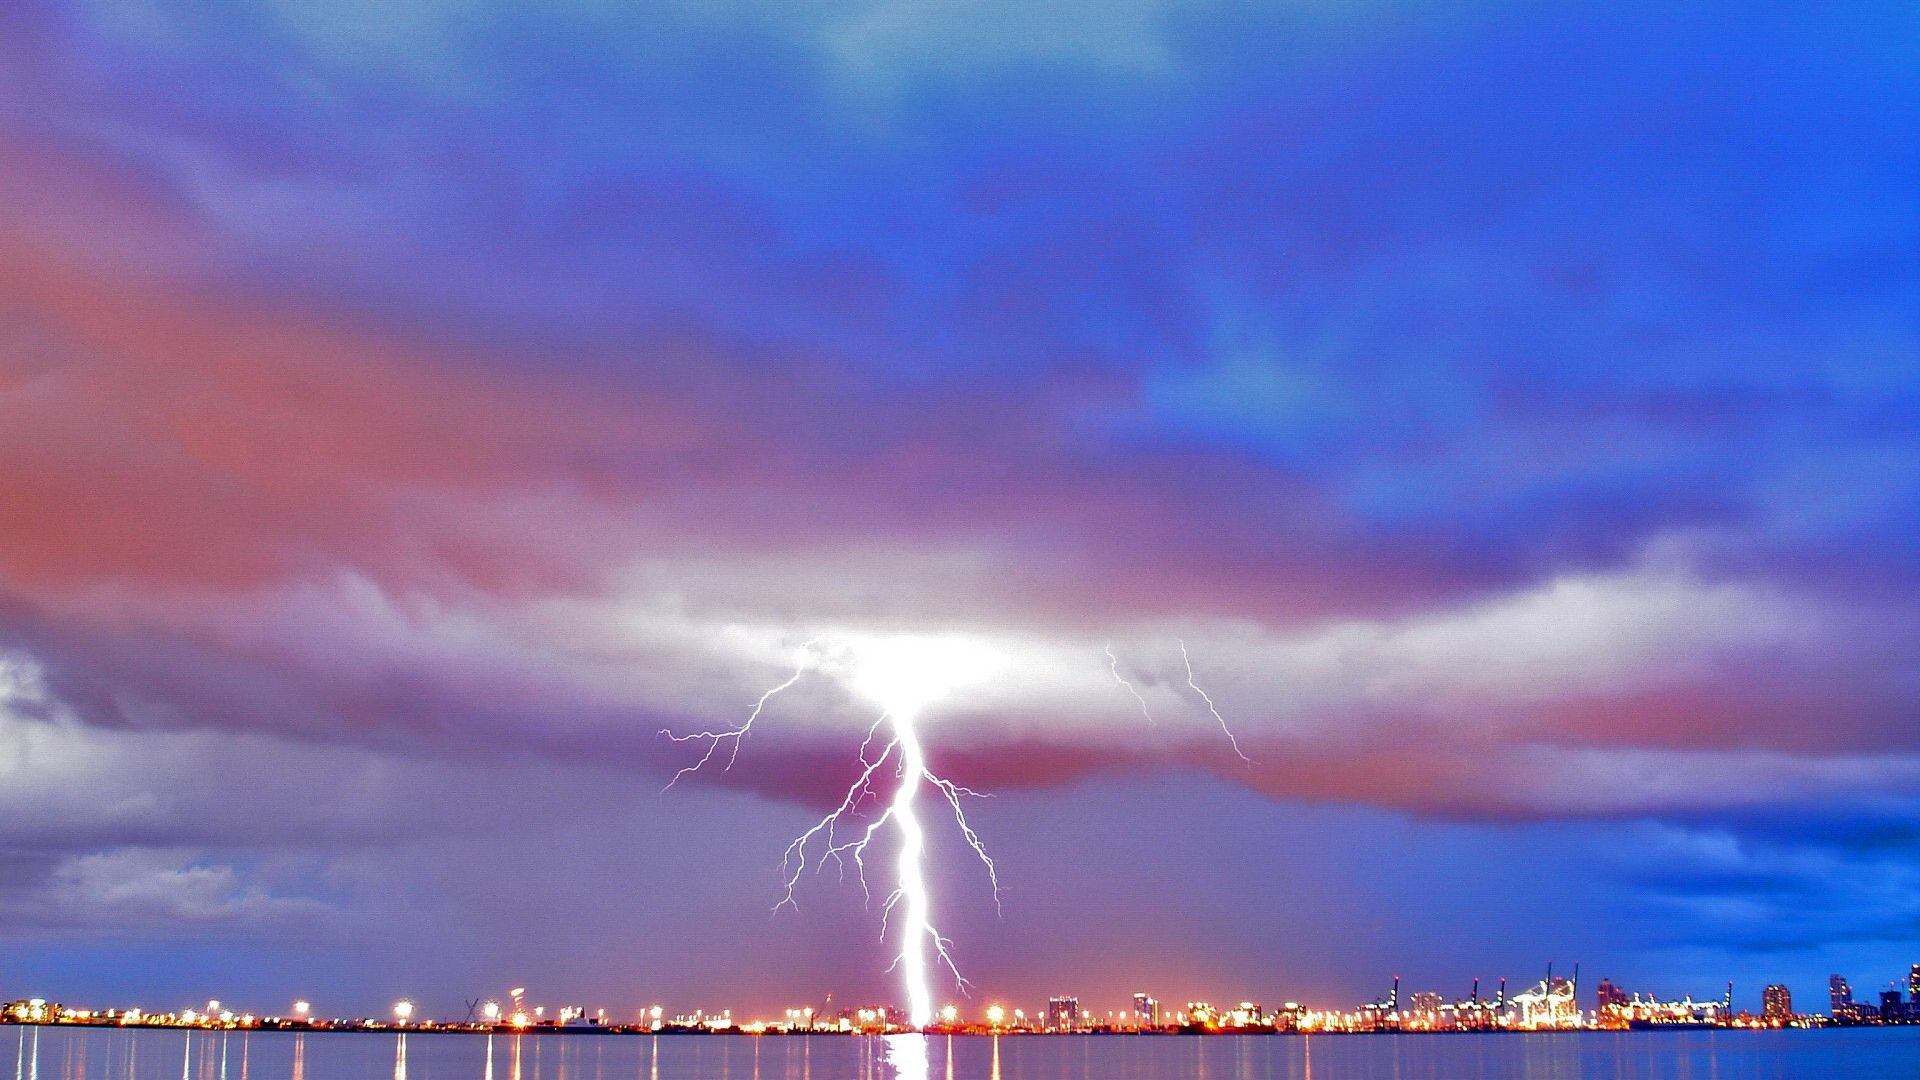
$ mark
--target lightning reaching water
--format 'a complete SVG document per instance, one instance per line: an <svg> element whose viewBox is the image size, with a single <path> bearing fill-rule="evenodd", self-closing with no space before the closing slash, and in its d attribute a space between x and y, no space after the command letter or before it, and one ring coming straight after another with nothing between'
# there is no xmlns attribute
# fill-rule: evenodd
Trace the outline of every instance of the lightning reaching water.
<svg viewBox="0 0 1920 1080"><path fill-rule="evenodd" d="M919 812L920 794L929 787L943 796L967 845L986 869L998 907L1001 892L996 866L965 816L964 799L987 797L938 775L928 766L918 727L921 710L938 689L952 683L952 676L927 670L942 658L893 649L889 668L860 671L857 681L864 692L881 702L885 710L869 729L857 755L862 770L836 807L788 845L781 861L786 892L775 908L795 906L795 889L810 866L816 873L830 860L843 872L850 860L865 895L872 901L866 874L868 849L889 824L895 832L895 885L882 908L882 940L893 939L900 948L889 970L900 970L911 1026L924 1030L935 1018L930 974L936 962L950 972L963 992L970 986L952 957L950 941L939 933L933 921L931 896L924 868L928 840ZM815 641L807 643L793 675L761 696L745 722L735 728L682 735L663 732L676 742L705 741L704 756L675 775L674 781L707 765L723 742L731 743L727 767L731 767L741 742L770 699L806 675ZM890 775L896 782L881 814L861 822L862 807L882 800L874 785ZM868 759L883 724L889 726L890 738Z"/></svg>
<svg viewBox="0 0 1920 1080"><path fill-rule="evenodd" d="M926 945L929 941L951 968L953 962L932 923L924 869L925 834L917 815L916 796L927 774L922 746L911 715L896 714L893 721L900 758L900 779L887 813L895 822L900 836L897 857L897 886L883 913L883 930L896 905L903 907L904 924L898 961L908 998L908 1017L914 1027L925 1027L932 1022L933 1008L927 976Z"/></svg>
<svg viewBox="0 0 1920 1080"><path fill-rule="evenodd" d="M810 866L817 872L830 860L843 869L851 860L864 894L871 896L866 876L868 848L890 823L897 834L896 885L882 907L882 940L891 934L899 947L893 967L901 971L911 1025L922 1029L933 1021L933 1001L929 975L935 961L948 970L962 990L971 987L954 962L949 940L939 933L932 919L930 894L924 873L925 829L919 815L918 796L926 785L943 795L968 846L987 871L997 907L1001 894L996 865L966 818L963 799L987 797L936 774L927 765L917 726L918 705L898 700L874 725L860 757L863 769L837 806L791 843L782 857L787 893L776 907L797 906L793 892ZM896 784L883 812L862 824L857 820L860 807L874 795L874 781L890 763ZM869 762L865 753L881 723L890 723L892 737Z"/></svg>
<svg viewBox="0 0 1920 1080"><path fill-rule="evenodd" d="M1246 765L1250 766L1254 763L1241 749L1236 737L1206 691L1197 683L1189 654L1184 640L1177 639L1185 667L1188 686L1197 693L1226 736L1234 752Z"/></svg>

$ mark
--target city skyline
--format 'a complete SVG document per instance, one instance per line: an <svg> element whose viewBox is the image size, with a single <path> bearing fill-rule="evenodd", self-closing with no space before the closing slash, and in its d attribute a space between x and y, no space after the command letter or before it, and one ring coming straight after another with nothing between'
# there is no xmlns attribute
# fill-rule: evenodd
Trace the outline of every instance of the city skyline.
<svg viewBox="0 0 1920 1080"><path fill-rule="evenodd" d="M348 0L180 7L153 0L16 0L0 10L0 990L82 1001L278 1000L290 988L353 1013L524 984L572 1001L644 1003L654 988L761 1013L826 993L898 1001L900 941L878 938L895 880L911 886L902 917L940 929L974 998L932 962L933 1001L1218 996L1368 1001L1388 972L1426 990L1573 963L1666 996L1783 984L1802 1010L1920 944L1920 213L1911 12L1897 3L1322 4L1272 0L630 5L449 0L378 11ZM861 789L864 752L908 733L927 852L908 874L883 833L864 890L846 848L791 874L792 843L853 791L853 829L880 819L893 776ZM939 779L979 792L957 824Z"/></svg>
<svg viewBox="0 0 1920 1080"><path fill-rule="evenodd" d="M410 996L395 1001L387 1013L344 1017L301 997L282 1010L249 1009L247 1003L210 998L202 1008L81 1005L39 998L0 999L0 1023L362 1031L430 1030L530 1032L788 1033L797 1031L851 1034L927 1030L954 1033L1150 1032L1196 1034L1261 1032L1342 1034L1686 1029L1702 1027L1759 1028L1920 1024L1920 962L1872 1001L1857 1000L1846 976L1830 975L1826 1011L1795 1008L1789 986L1775 982L1760 989L1758 1010L1744 1007L1731 981L1719 997L1667 997L1618 985L1608 977L1582 983L1579 965L1556 977L1551 966L1537 983L1474 979L1467 995L1404 988L1395 975L1387 992L1369 1002L1336 1006L1289 1000L1277 1005L1230 998L1163 1002L1148 992L1135 991L1124 1008L1103 1010L1075 994L1053 994L1040 1009L1003 1001L944 1004L922 1022L897 1002L836 1003L831 992L819 1002L763 1014L723 1007L671 1007L658 1003L628 1008L544 1004L526 987L461 1000L466 1014L435 1015Z"/></svg>

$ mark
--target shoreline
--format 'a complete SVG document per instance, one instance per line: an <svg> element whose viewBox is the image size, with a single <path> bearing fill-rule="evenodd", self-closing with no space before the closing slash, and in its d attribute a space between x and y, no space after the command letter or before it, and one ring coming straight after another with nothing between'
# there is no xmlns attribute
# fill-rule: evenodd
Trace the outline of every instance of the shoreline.
<svg viewBox="0 0 1920 1080"><path fill-rule="evenodd" d="M1630 1028L1583 1028L1451 1030L1311 1031L1266 1029L1133 1031L1123 1030L1052 1031L1018 1030L839 1031L835 1030L783 1031L716 1030L687 1027L648 1028L617 1026L599 1028L426 1026L400 1027L359 1026L351 1024L319 1026L272 1025L209 1027L162 1024L76 1023L4 1021L0 1028L75 1029L94 1031L150 1031L206 1034L379 1035L654 1037L835 1038L880 1037L919 1034L931 1037L996 1038L1069 1038L1372 1037L1598 1035L1616 1035L1718 1032L1749 1034L1780 1032L1899 1030L1920 1026L1911 1024L1791 1025L1777 1027L1705 1026L1675 1024Z"/></svg>

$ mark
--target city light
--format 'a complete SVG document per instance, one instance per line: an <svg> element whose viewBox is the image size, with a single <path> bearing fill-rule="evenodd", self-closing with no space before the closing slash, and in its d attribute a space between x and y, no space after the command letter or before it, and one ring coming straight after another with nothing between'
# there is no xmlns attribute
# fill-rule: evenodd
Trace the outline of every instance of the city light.
<svg viewBox="0 0 1920 1080"><path fill-rule="evenodd" d="M1732 983L1704 998L1631 993L1605 978L1592 985L1581 981L1578 965L1567 976L1553 972L1509 994L1506 978L1485 994L1479 979L1459 998L1426 989L1403 995L1398 977L1374 1000L1346 1009L1315 1008L1290 999L1276 1009L1245 997L1228 1006L1193 1000L1178 1008L1165 1007L1151 993L1133 992L1126 1008L1099 1011L1072 994L1054 995L1035 1013L993 1001L982 1010L983 1022L968 1022L957 1003L943 1004L936 1013L941 1033L1021 1036L1142 1033L1200 1035L1261 1033L1333 1035L1353 1033L1504 1032L1719 1029L1730 1030L1920 1025L1920 963L1873 1001L1856 1001L1847 978L1832 976L1825 1014L1796 1013L1788 986L1777 982L1752 990L1759 1011L1737 1009ZM391 1019L313 1019L308 1001L298 1000L286 1018L226 1007L214 999L205 1010L100 1009L71 1007L39 997L0 1003L0 1023L235 1030L392 1031L395 1023L406 1031L495 1032L504 1014L515 1033L598 1031L608 1033L913 1035L917 1038L931 1026L895 1004L871 1001L837 1008L788 1007L769 1020L725 1008L670 1015L660 1004L637 1010L637 1023L609 1022L610 1009L577 1004L550 1006L525 1003L523 987L510 1014L500 1001L487 1000L464 1022L420 1020L411 998L393 1004ZM913 1069L925 1042L892 1040L889 1054Z"/></svg>

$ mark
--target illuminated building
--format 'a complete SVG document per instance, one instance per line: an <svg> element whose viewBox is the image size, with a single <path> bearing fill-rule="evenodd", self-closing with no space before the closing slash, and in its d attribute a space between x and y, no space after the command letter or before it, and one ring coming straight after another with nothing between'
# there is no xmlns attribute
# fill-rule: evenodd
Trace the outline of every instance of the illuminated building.
<svg viewBox="0 0 1920 1080"><path fill-rule="evenodd" d="M1146 992L1131 995L1131 1009L1094 1014L1084 1011L1077 995L1049 997L1041 1014L988 1003L979 1022L966 1020L952 1004L936 1011L938 1029L954 1033L1217 1033L1272 1032L1324 1033L1671 1029L1676 1028L1762 1029L1920 1024L1920 1006L1913 999L1916 969L1884 984L1871 1001L1856 1001L1846 976L1832 975L1829 984L1832 1020L1796 1013L1788 986L1777 983L1763 987L1759 1012L1733 1012L1733 984L1715 1001L1662 1000L1600 980L1592 1013L1578 1008L1578 967L1571 978L1557 977L1549 966L1544 980L1511 997L1503 977L1495 994L1482 996L1482 979L1474 978L1471 993L1455 1001L1429 990L1400 997L1398 978L1380 999L1342 1009L1317 1009L1291 1001L1272 1013L1250 999L1228 1007L1195 1000L1172 1012ZM786 1008L784 1020L735 1016L734 1010L676 1012L669 1021L661 1005L637 1011L637 1022L611 1021L607 1009L585 1006L535 1007L515 991L511 1008L503 1001L475 1002L460 1022L426 1019L410 999L396 1001L388 1014L354 1019L322 1019L304 999L285 1015L261 1015L207 1001L204 1009L169 1010L71 1008L38 997L0 1003L0 1023L84 1025L215 1030L458 1031L492 1033L510 1027L514 1034L557 1031L783 1034L793 1032L888 1034L915 1027L906 1009L882 1003L852 1010L805 1007Z"/></svg>
<svg viewBox="0 0 1920 1080"><path fill-rule="evenodd" d="M1268 1020L1261 1004L1249 1001L1243 1001L1229 1013L1226 1019L1226 1026L1238 1029L1267 1026Z"/></svg>
<svg viewBox="0 0 1920 1080"><path fill-rule="evenodd" d="M1915 964L1911 966L1908 980L1909 1000L1912 1004L1920 1005L1920 964Z"/></svg>
<svg viewBox="0 0 1920 1080"><path fill-rule="evenodd" d="M1627 993L1604 977L1598 984L1596 993L1598 1010L1604 1014L1610 1010L1616 1011L1628 1005L1630 999Z"/></svg>

